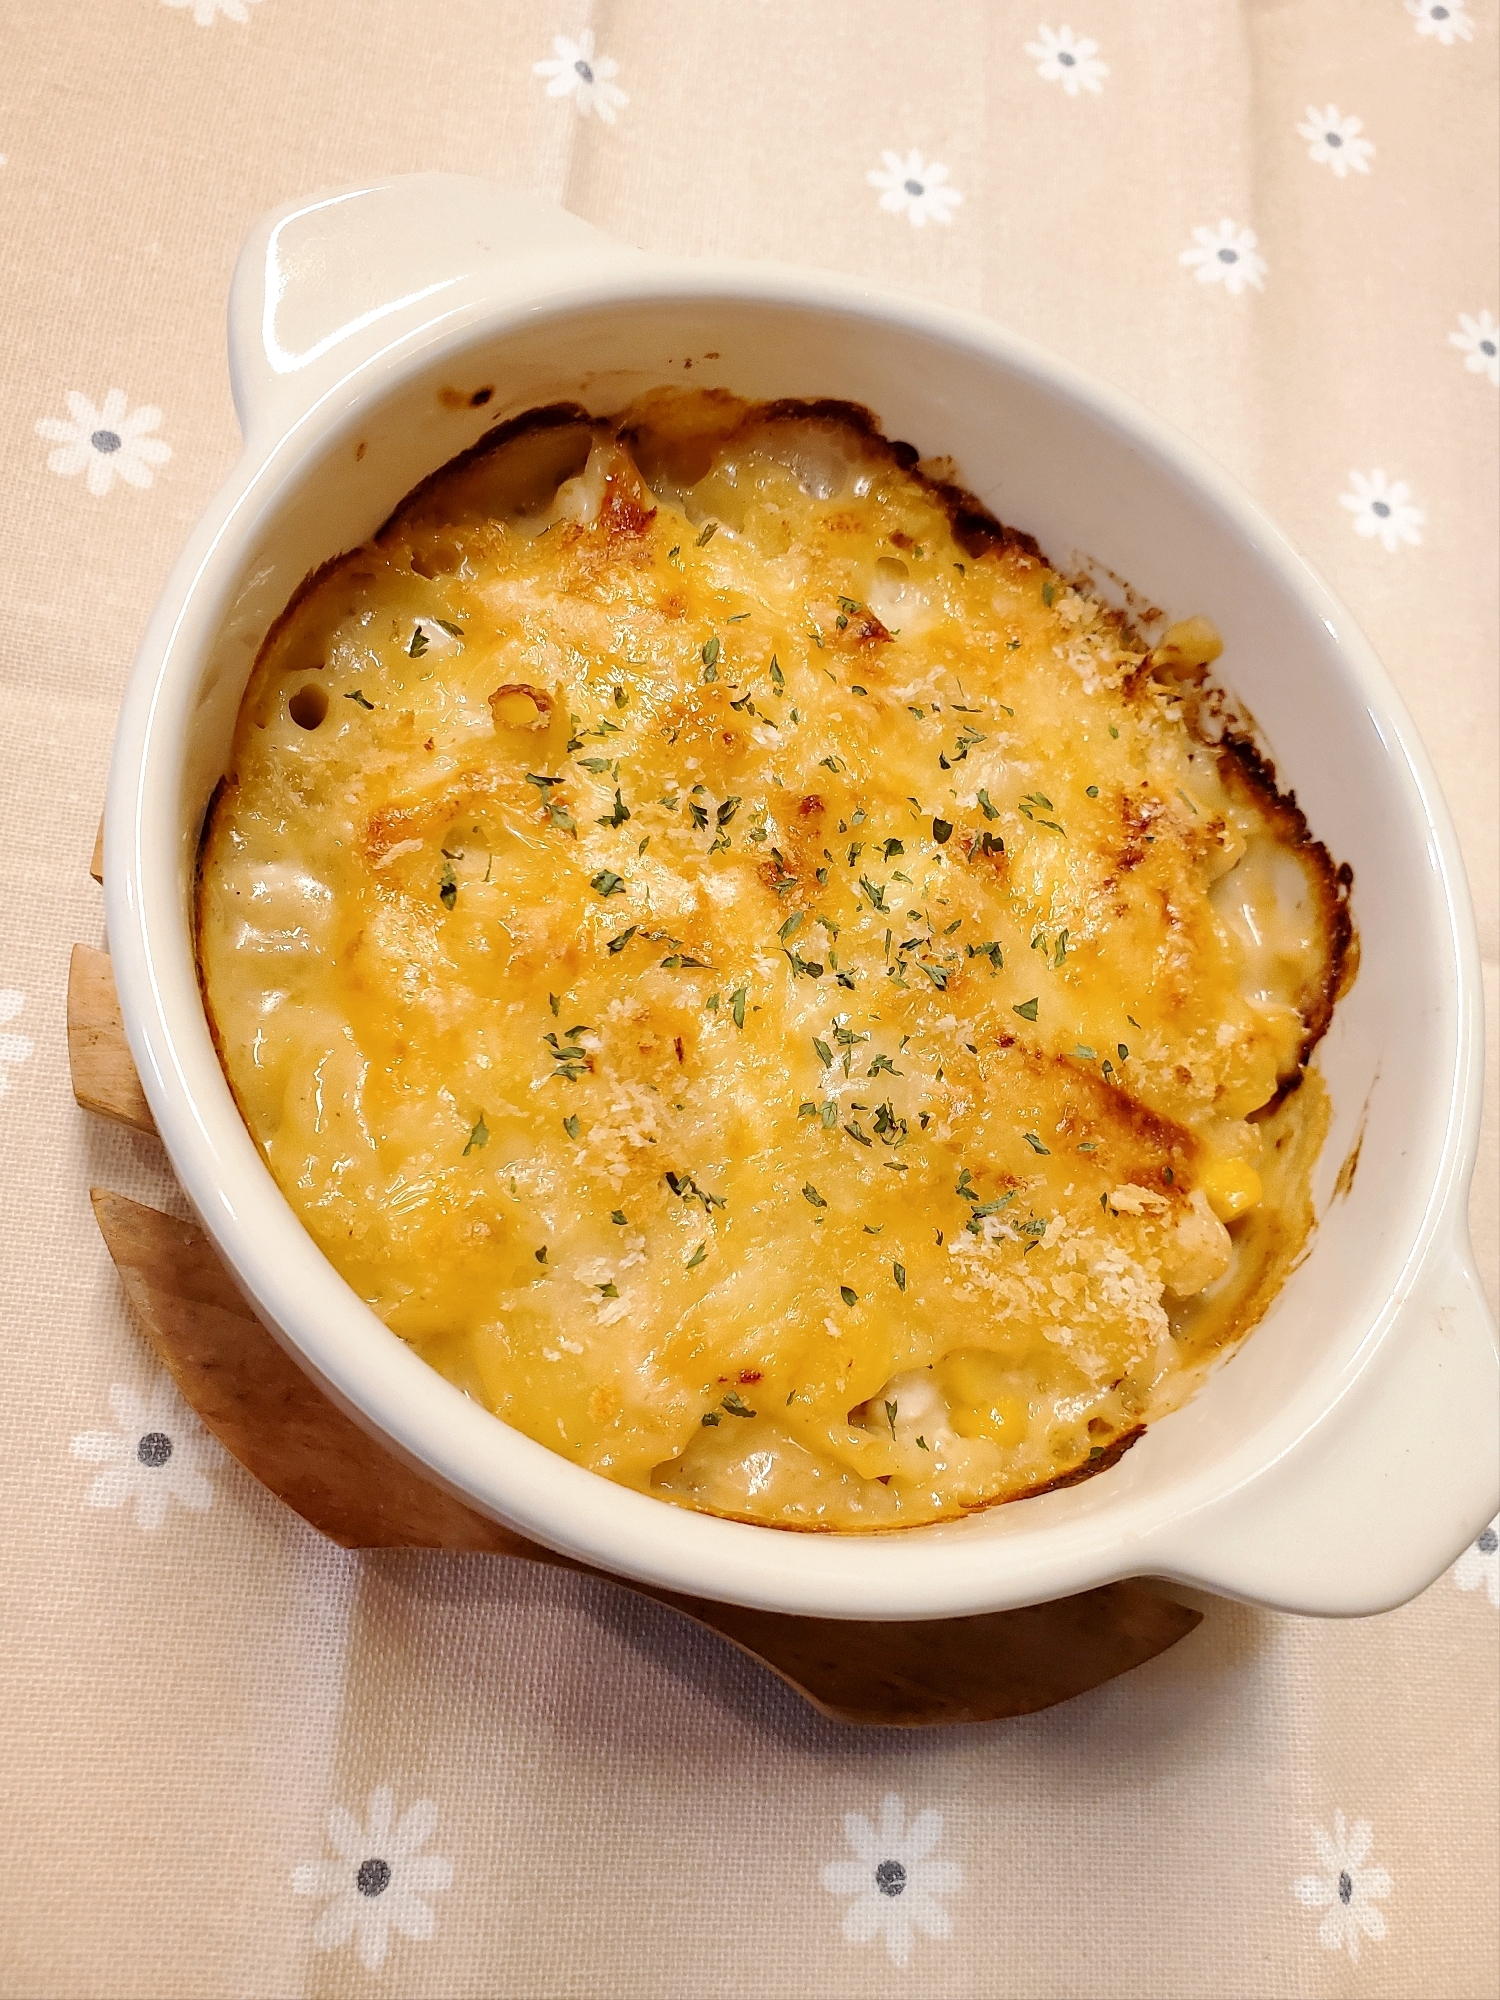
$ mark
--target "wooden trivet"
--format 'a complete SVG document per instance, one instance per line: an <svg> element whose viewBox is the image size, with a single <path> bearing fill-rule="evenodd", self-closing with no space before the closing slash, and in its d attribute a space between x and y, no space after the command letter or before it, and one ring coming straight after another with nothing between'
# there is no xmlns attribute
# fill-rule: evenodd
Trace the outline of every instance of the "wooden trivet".
<svg viewBox="0 0 1500 2000"><path fill-rule="evenodd" d="M495 1554L580 1571L667 1605L765 1665L827 1716L848 1723L902 1727L995 1720L1036 1712L1094 1688L1165 1651L1198 1625L1202 1614L1139 1582L1115 1583L1054 1603L976 1617L918 1622L850 1622L763 1612L670 1593L588 1568L521 1537L434 1486L368 1436L313 1384L251 1311L201 1229L106 1190L94 1189L91 1198L101 1231L146 1339L204 1424L249 1472L315 1529L345 1548L420 1548ZM156 1131L126 1042L108 954L75 945L69 976L67 1030L74 1094L82 1107L145 1133Z"/></svg>

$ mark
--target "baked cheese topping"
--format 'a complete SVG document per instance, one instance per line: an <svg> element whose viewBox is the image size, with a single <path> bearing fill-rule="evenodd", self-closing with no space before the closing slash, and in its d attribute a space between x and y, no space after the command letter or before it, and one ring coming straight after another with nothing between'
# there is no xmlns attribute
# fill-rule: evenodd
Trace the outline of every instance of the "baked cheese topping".
<svg viewBox="0 0 1500 2000"><path fill-rule="evenodd" d="M1341 878L1205 679L1219 642L1204 619L1187 619L1150 650L1129 623L854 411L662 392L610 423L558 410L509 426L417 491L379 538L312 578L265 642L200 856L199 945L203 985L224 1066L248 1126L289 1202L348 1283L431 1364L506 1421L584 1467L679 1503L793 1528L880 1529L947 1517L1106 1463L1257 1319L1304 1243L1326 1103L1307 1062L1353 959Z"/></svg>

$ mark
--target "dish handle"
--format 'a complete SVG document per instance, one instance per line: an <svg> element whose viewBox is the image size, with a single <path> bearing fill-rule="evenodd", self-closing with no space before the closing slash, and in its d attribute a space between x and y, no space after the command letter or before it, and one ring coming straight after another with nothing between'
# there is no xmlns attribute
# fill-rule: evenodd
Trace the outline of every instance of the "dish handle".
<svg viewBox="0 0 1500 2000"><path fill-rule="evenodd" d="M1217 1592L1286 1610L1357 1617L1393 1609L1428 1587L1492 1519L1500 1502L1500 1362L1494 1320L1473 1263L1466 1231L1454 1241L1434 1244L1393 1308L1362 1369L1333 1408L1273 1465L1228 1495L1174 1522L1163 1531L1152 1573L1201 1584Z"/></svg>
<svg viewBox="0 0 1500 2000"><path fill-rule="evenodd" d="M518 286L540 261L637 259L639 254L547 200L472 177L422 172L292 203L262 218L239 255L230 291L228 341L233 400L245 440L250 446L279 437L350 371L416 333Z"/></svg>

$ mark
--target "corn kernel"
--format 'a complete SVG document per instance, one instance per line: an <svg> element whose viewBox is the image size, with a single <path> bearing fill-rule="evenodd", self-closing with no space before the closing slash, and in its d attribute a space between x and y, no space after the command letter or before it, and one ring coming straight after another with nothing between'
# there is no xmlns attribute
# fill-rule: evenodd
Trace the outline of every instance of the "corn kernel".
<svg viewBox="0 0 1500 2000"><path fill-rule="evenodd" d="M1209 618L1194 616L1173 625L1165 634L1153 652L1153 660L1156 666L1169 672L1186 672L1206 666L1222 655L1224 641Z"/></svg>
<svg viewBox="0 0 1500 2000"><path fill-rule="evenodd" d="M950 1421L957 1434L971 1438L987 1438L1004 1448L1019 1445L1027 1434L1029 1411L1026 1402L1015 1393L1014 1373L1001 1356L984 1350L969 1349L946 1357L940 1366L939 1377L950 1403Z"/></svg>
<svg viewBox="0 0 1500 2000"><path fill-rule="evenodd" d="M1212 1162L1202 1176L1201 1185L1214 1212L1221 1222L1228 1223L1259 1204L1264 1193L1260 1174L1244 1161L1232 1158L1222 1158Z"/></svg>

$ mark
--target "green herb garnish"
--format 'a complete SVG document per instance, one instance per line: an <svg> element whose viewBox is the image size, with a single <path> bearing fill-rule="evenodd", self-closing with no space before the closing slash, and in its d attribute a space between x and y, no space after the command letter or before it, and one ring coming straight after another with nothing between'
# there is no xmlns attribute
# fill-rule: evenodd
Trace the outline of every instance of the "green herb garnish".
<svg viewBox="0 0 1500 2000"><path fill-rule="evenodd" d="M583 1066L586 1062L586 1052L573 1038L584 1030L580 1027L570 1031L564 1042L560 1042L555 1034L548 1034L542 1039L550 1049L555 1066L554 1075L569 1081L576 1081L583 1073Z"/></svg>
<svg viewBox="0 0 1500 2000"><path fill-rule="evenodd" d="M663 1177L673 1193L681 1200L697 1199L707 1215L715 1208L725 1208L726 1204L723 1198L704 1190L691 1173L682 1175L669 1171Z"/></svg>

